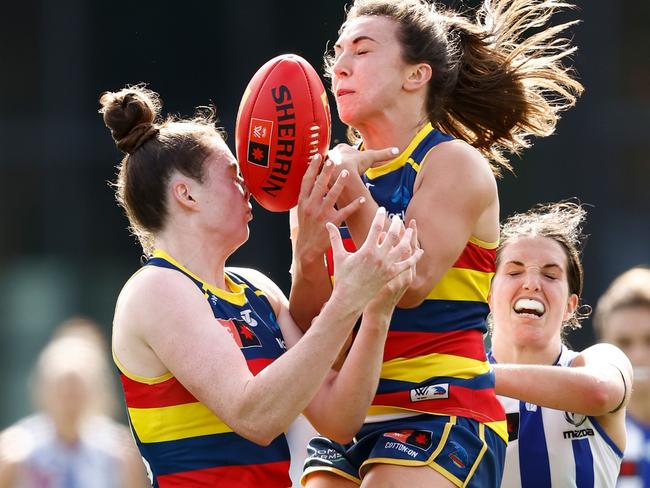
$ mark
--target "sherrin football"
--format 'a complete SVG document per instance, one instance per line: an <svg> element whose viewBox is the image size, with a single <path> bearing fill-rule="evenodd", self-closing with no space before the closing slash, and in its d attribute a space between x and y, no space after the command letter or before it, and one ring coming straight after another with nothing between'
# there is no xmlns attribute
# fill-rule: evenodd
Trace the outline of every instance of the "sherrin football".
<svg viewBox="0 0 650 488"><path fill-rule="evenodd" d="M302 178L308 166L310 157L317 153L324 156L330 144L331 120L326 91L318 74L306 60L296 54L285 54L269 60L255 74L249 83L240 103L236 125L236 152L242 175L250 192L263 207L271 211L286 211L295 206L297 202Z"/></svg>

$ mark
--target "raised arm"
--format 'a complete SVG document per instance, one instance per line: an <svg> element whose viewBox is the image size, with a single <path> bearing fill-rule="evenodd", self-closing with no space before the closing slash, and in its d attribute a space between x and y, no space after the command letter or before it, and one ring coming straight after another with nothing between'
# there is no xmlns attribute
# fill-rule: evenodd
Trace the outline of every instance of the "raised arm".
<svg viewBox="0 0 650 488"><path fill-rule="evenodd" d="M289 305L294 321L305 332L331 294L332 286L325 261L325 253L330 243L325 225L328 221L338 226L362 205L366 199L353 199L350 204L338 209L334 205L349 177L348 171L339 171L335 183L330 188L334 166L328 159L323 166L320 156L316 155L310 161L310 165L302 181L298 206L290 211L290 222L292 249L292 263L291 267L292 283L289 301Z"/></svg>
<svg viewBox="0 0 650 488"><path fill-rule="evenodd" d="M307 409L306 414L321 433L342 443L348 443L361 427L373 398L377 390L382 363L385 342L392 315L396 304L415 277L415 264L423 252L417 248L417 235L413 221L402 240L404 246L409 238L411 246L402 248L404 257L411 255L415 258L410 269L391 280L365 308L360 326L340 370L329 375L319 392ZM395 229L398 218L391 223L391 228Z"/></svg>

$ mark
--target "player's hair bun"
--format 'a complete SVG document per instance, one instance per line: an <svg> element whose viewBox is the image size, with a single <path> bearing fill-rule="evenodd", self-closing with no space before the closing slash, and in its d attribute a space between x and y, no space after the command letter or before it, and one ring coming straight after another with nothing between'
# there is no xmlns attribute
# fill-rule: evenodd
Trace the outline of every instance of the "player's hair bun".
<svg viewBox="0 0 650 488"><path fill-rule="evenodd" d="M146 142L157 135L159 130L155 122L160 112L161 104L158 94L141 86L126 87L118 92L106 92L101 95L99 102L102 107L100 111L103 115L104 122L110 130L117 147L125 153L132 154Z"/></svg>

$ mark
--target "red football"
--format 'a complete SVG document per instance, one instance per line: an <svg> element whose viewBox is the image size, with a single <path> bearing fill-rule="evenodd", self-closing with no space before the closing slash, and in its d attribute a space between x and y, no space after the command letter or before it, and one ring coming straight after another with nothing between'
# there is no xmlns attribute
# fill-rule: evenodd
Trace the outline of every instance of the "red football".
<svg viewBox="0 0 650 488"><path fill-rule="evenodd" d="M247 86L239 107L236 125L236 151L242 175L250 192L261 205L271 211L285 211L295 206L297 202L302 178L308 166L309 158L317 152L324 156L330 144L331 122L326 91L318 74L306 60L296 54L286 54L271 59L257 71Z"/></svg>

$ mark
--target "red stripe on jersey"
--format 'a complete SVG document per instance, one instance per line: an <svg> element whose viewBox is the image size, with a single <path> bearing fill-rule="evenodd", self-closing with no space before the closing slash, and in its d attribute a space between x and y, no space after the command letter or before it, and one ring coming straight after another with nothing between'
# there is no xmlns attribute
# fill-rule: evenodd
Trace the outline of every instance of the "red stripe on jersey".
<svg viewBox="0 0 650 488"><path fill-rule="evenodd" d="M121 379L125 395L126 405L131 408L157 408L197 402L196 398L174 377L160 383L154 384L147 384L138 382L129 378L123 374L119 374Z"/></svg>
<svg viewBox="0 0 650 488"><path fill-rule="evenodd" d="M266 367L272 363L275 360L271 358L262 358L258 359L251 359L247 361L248 368L254 376L256 375Z"/></svg>
<svg viewBox="0 0 650 488"><path fill-rule="evenodd" d="M378 406L391 406L444 415L452 415L468 417L481 422L505 421L505 412L503 407L496 397L493 389L489 388L476 390L459 386L453 385L449 389L449 398L439 398L414 402L410 401L410 391L402 391L375 395L372 404ZM466 407L459 406L464 404Z"/></svg>
<svg viewBox="0 0 650 488"><path fill-rule="evenodd" d="M485 249L472 242L468 242L460 256L454 264L453 267L457 268L470 269L485 272L495 272L496 267L495 263L496 257L496 249Z"/></svg>
<svg viewBox="0 0 650 488"><path fill-rule="evenodd" d="M246 488L260 485L260 480L264 480L262 485L266 488L286 488L292 484L288 474L289 470L289 461L280 462L252 465L241 465L217 467L158 476L157 480L160 488L186 488L190 486L204 486L230 488Z"/></svg>
<svg viewBox="0 0 650 488"><path fill-rule="evenodd" d="M486 357L481 330L473 329L448 332L417 332L389 331L384 352L384 362L396 358L413 358L433 353L448 354L482 361L486 361Z"/></svg>
<svg viewBox="0 0 650 488"><path fill-rule="evenodd" d="M329 247L326 254L326 259L327 267L330 277L333 276L334 272L333 255L333 251L331 247ZM352 238L348 237L342 239L343 247L349 252L356 252L356 247Z"/></svg>
<svg viewBox="0 0 650 488"><path fill-rule="evenodd" d="M174 377L160 383L154 384L149 384L141 383L131 379L123 374L119 374L121 379L125 395L126 405L130 408L156 408L165 407L197 402L198 400ZM274 361L270 358L262 358L248 360L247 365L252 374L256 375Z"/></svg>
<svg viewBox="0 0 650 488"><path fill-rule="evenodd" d="M619 476L634 476L638 474L638 467L636 462L632 461L623 460L621 464L620 469Z"/></svg>

